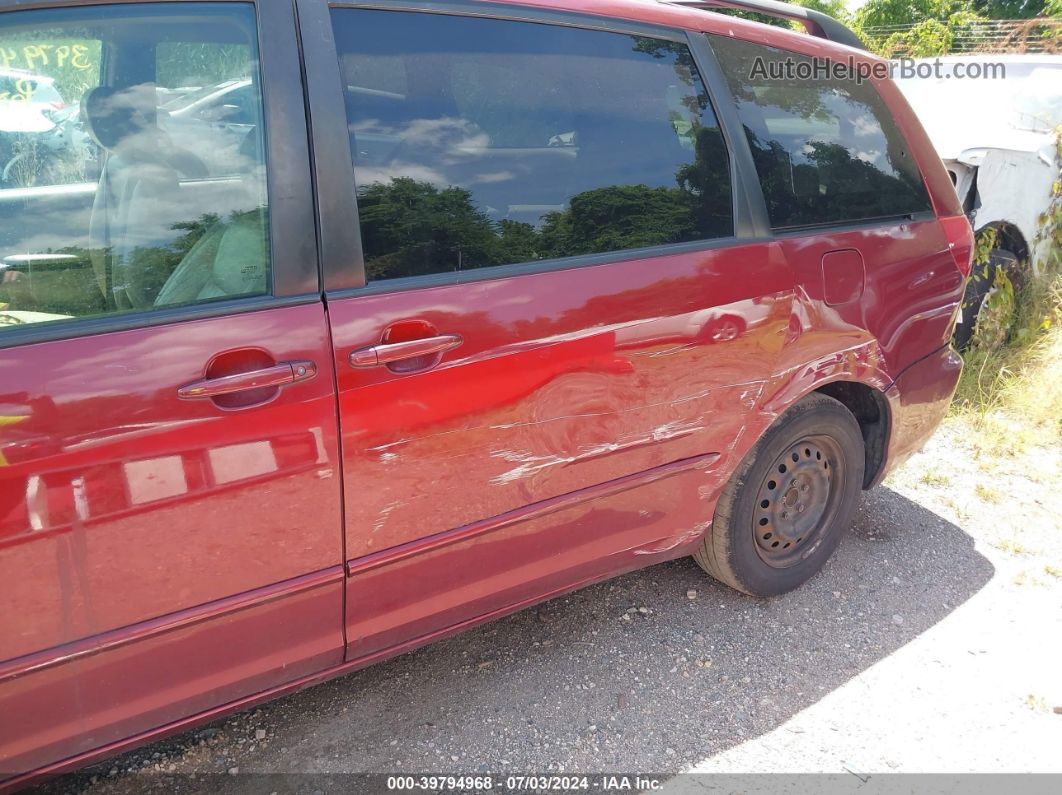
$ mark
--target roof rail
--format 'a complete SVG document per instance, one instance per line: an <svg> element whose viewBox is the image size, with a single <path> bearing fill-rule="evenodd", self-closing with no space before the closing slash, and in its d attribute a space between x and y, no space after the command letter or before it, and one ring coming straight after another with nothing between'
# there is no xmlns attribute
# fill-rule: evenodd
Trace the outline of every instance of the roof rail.
<svg viewBox="0 0 1062 795"><path fill-rule="evenodd" d="M710 10L724 8L752 12L774 17L792 20L801 24L810 35L860 49L866 49L864 44L855 33L837 20L823 13L776 0L664 0L673 4Z"/></svg>

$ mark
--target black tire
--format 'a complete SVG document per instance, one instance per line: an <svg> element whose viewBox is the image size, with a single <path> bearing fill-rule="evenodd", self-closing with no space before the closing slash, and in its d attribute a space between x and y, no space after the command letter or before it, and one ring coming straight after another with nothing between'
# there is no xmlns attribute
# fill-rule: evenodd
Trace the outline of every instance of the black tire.
<svg viewBox="0 0 1062 795"><path fill-rule="evenodd" d="M961 322L956 325L953 337L954 346L959 350L965 350L972 338L976 325L977 317L987 295L994 283L997 270L1001 267L1012 281L1018 279L1019 272L1018 257L1007 249L997 248L989 252L988 262L983 265L974 265L964 293L961 311Z"/></svg>
<svg viewBox="0 0 1062 795"><path fill-rule="evenodd" d="M797 588L819 571L832 554L853 519L863 481L865 458L863 439L856 419L841 403L825 395L814 394L804 398L780 416L744 458L719 497L712 528L693 557L706 572L727 585L753 596L774 596Z"/></svg>

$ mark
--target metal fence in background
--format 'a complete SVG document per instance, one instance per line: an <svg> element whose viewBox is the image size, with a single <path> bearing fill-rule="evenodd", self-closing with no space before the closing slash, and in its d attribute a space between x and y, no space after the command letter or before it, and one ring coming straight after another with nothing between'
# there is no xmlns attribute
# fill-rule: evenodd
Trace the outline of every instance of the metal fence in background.
<svg viewBox="0 0 1062 795"><path fill-rule="evenodd" d="M981 52L1012 53L1062 53L1062 18L1041 17L1027 20L992 20L975 22L953 29L951 52L956 53ZM903 33L916 27L916 23L898 25L870 27L864 30L865 34L872 38L883 42L894 33Z"/></svg>

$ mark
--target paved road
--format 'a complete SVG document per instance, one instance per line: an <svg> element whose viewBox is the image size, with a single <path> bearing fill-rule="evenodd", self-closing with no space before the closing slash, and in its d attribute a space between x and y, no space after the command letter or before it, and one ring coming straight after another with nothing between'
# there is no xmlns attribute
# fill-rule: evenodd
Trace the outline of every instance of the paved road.
<svg viewBox="0 0 1062 795"><path fill-rule="evenodd" d="M132 792L214 773L210 787L251 791L252 781L226 772L473 772L732 771L1062 770L1062 718L1050 709L1062 700L1052 668L1062 653L1061 582L1014 584L1014 559L889 487L865 494L857 521L822 574L796 593L771 601L752 599L712 582L689 559L668 563L607 582L175 739L51 782L49 791ZM1006 521L1006 506L996 507L999 517L982 521Z"/></svg>

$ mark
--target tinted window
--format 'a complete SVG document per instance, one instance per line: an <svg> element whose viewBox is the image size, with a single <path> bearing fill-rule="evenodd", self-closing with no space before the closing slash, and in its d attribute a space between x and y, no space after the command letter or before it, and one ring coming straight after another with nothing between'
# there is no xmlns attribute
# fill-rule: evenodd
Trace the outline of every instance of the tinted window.
<svg viewBox="0 0 1062 795"><path fill-rule="evenodd" d="M261 294L268 291L270 266L254 10L246 4L159 4L85 7L17 12L0 15L0 50L7 62L0 74L0 122L0 333L16 326ZM111 79L101 80L101 55L106 51Z"/></svg>
<svg viewBox="0 0 1062 795"><path fill-rule="evenodd" d="M340 9L332 12L342 71L368 278L375 280L722 237L733 234L728 157L705 90L686 46L648 38L539 24L430 14Z"/></svg>
<svg viewBox="0 0 1062 795"><path fill-rule="evenodd" d="M882 100L870 83L830 79L780 79L789 60L794 64L789 74L811 58L720 36L711 36L713 45L738 104L738 113L751 146L772 225L777 228L862 220L930 210L929 200L916 165Z"/></svg>

